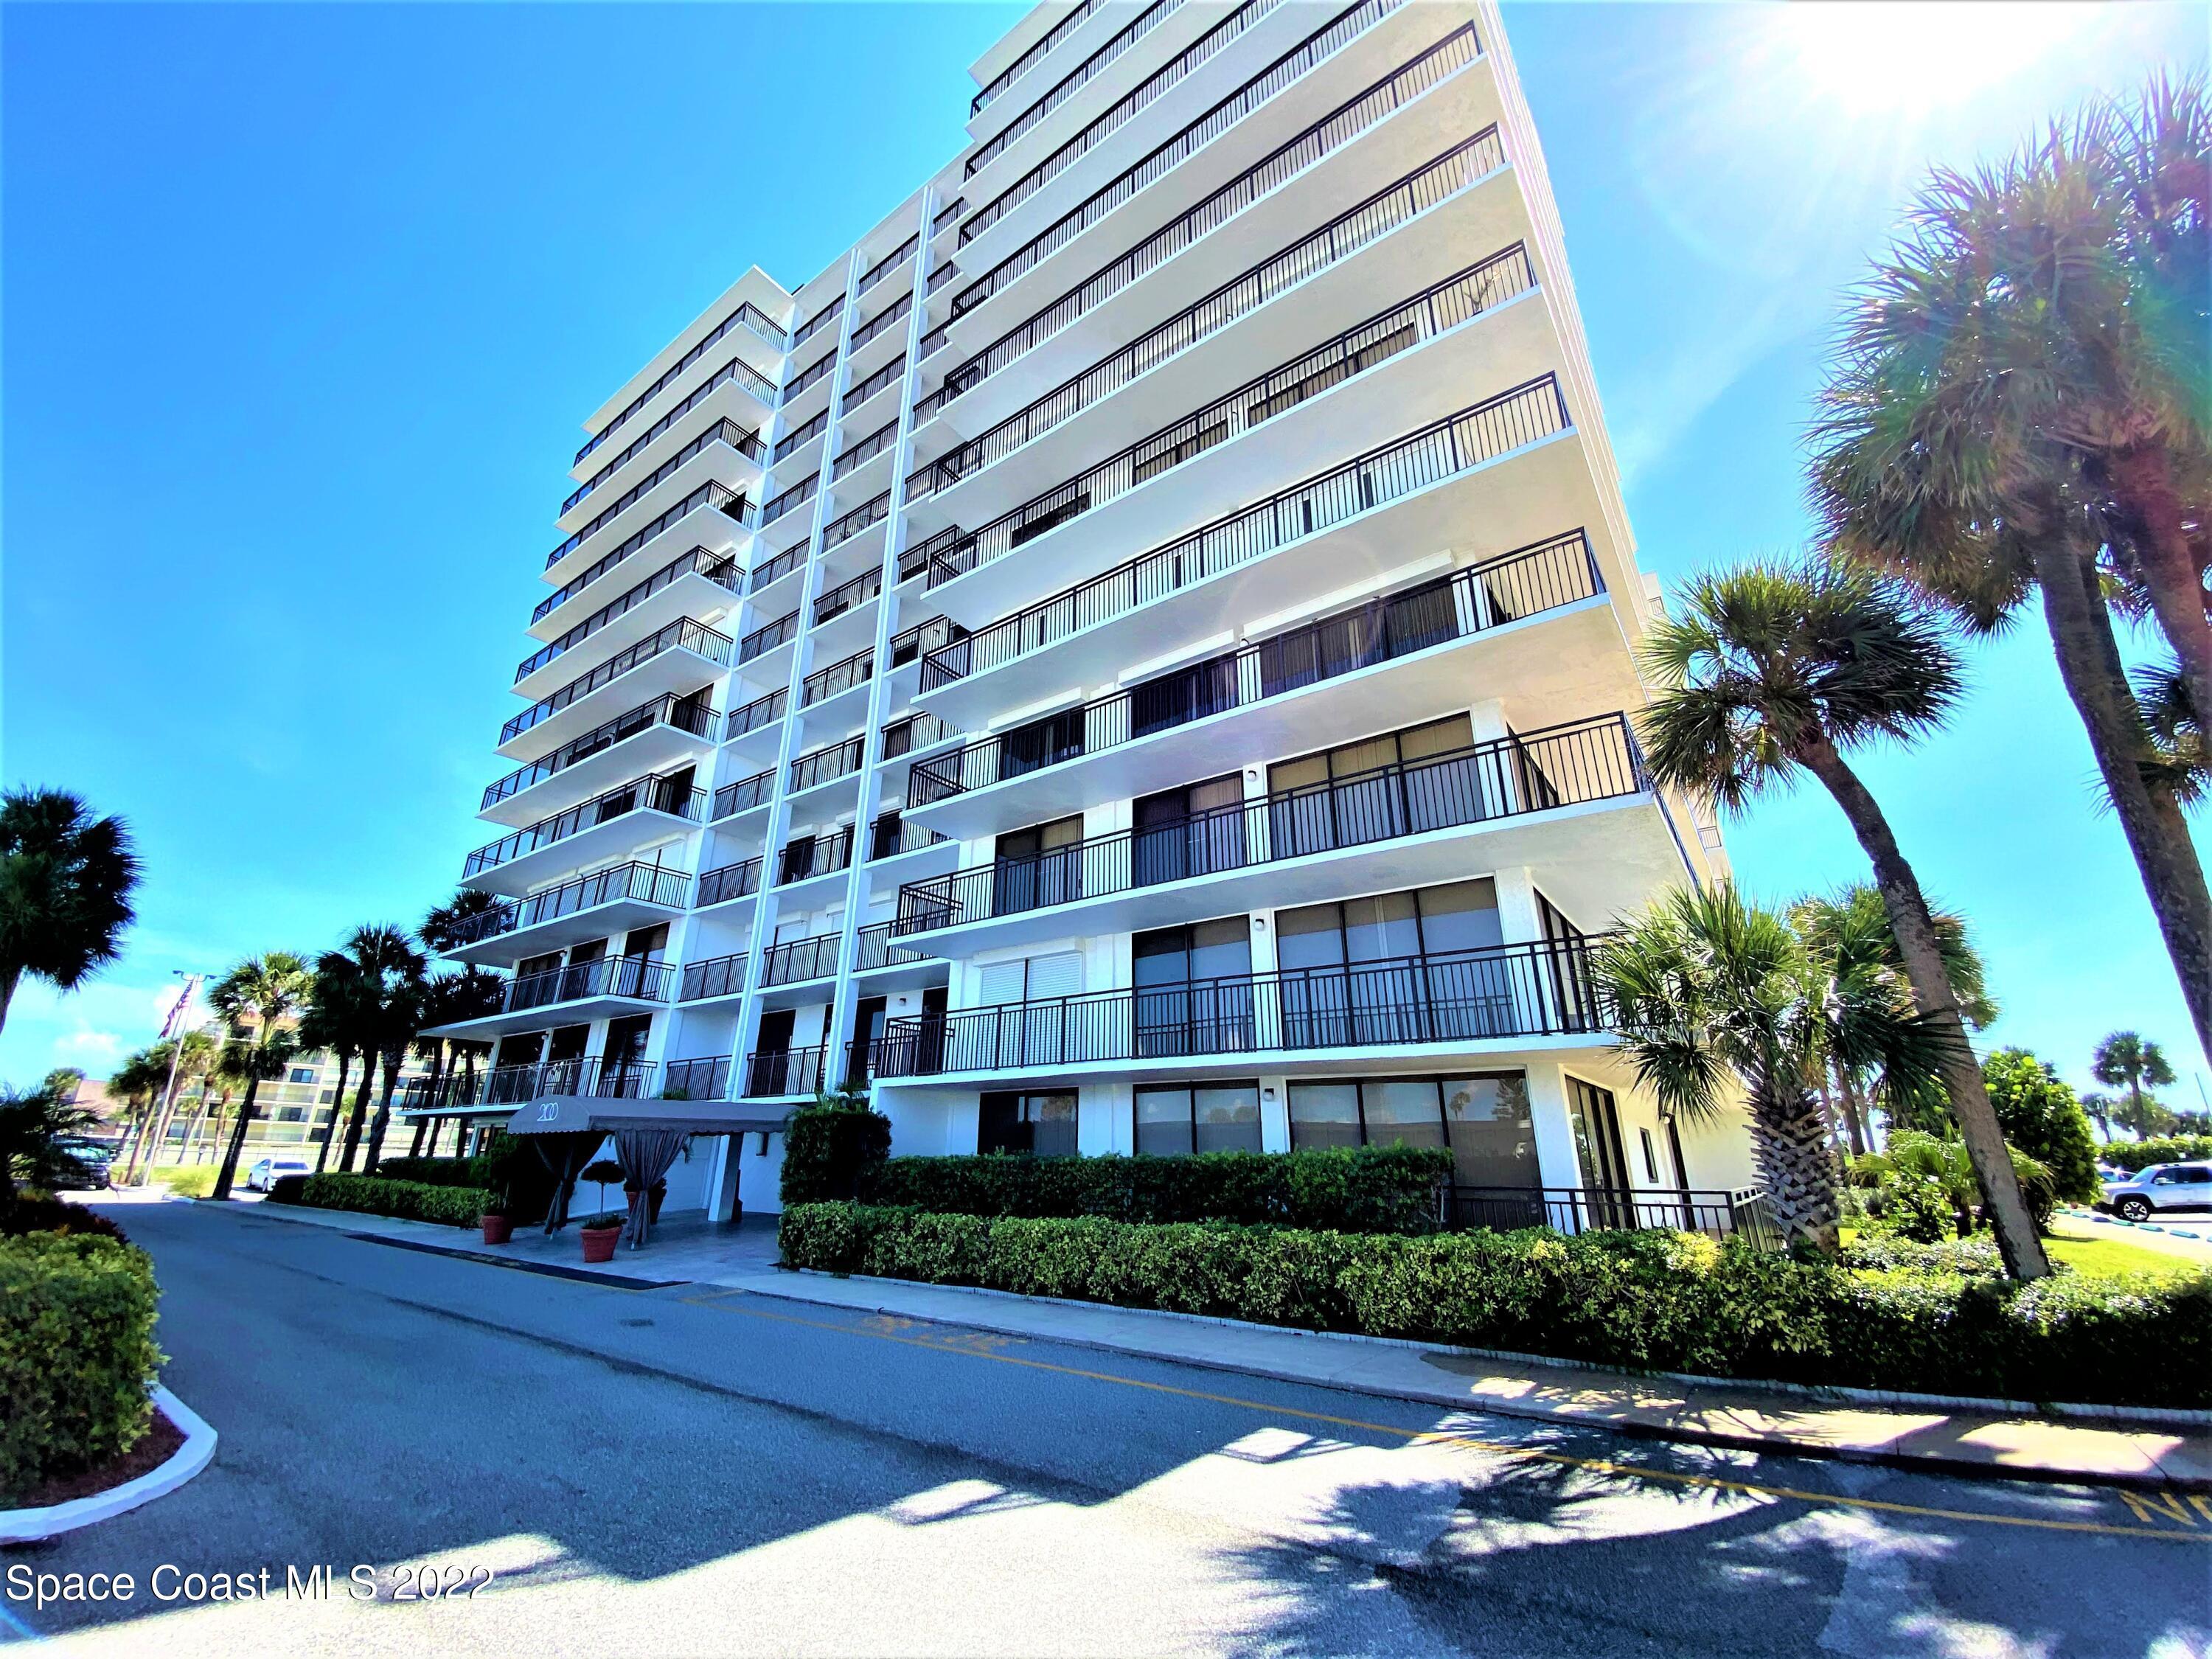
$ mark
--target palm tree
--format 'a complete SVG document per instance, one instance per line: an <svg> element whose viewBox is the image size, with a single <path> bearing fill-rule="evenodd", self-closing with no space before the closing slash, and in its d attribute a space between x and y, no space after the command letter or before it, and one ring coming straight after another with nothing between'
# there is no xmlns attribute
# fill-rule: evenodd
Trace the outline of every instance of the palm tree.
<svg viewBox="0 0 2212 1659"><path fill-rule="evenodd" d="M2083 1091L2078 1097L2085 1114L2096 1124L2101 1139L2109 1145L2112 1138L2111 1124L2115 1103L2112 1097L2100 1091Z"/></svg>
<svg viewBox="0 0 2212 1659"><path fill-rule="evenodd" d="M1881 808L1843 752L1884 738L1908 744L1937 727L1960 693L1958 659L1936 623L1900 583L1821 556L1791 564L1759 564L1693 580L1679 609L1652 629L1638 654L1648 677L1662 688L1638 720L1651 772L1662 783L1708 796L1729 812L1809 771L1836 799L1869 860L1915 1005L1942 1047L1942 1081L1986 1196L2008 1269L2017 1278L2040 1278L2050 1271L1967 1036L1930 908Z"/></svg>
<svg viewBox="0 0 2212 1659"><path fill-rule="evenodd" d="M386 924L357 927L346 942L343 952L352 963L362 1016L370 1069L381 1061L382 1087L377 1111L369 1130L365 1169L374 1173L401 1066L421 1026L421 1006L427 963L404 931ZM357 1144L359 1107L349 1128L342 1167L350 1170Z"/></svg>
<svg viewBox="0 0 2212 1659"><path fill-rule="evenodd" d="M18 1185L48 1188L60 1184L80 1166L66 1142L87 1135L99 1126L95 1115L50 1086L20 1091L0 1085L0 1217L13 1208Z"/></svg>
<svg viewBox="0 0 2212 1659"><path fill-rule="evenodd" d="M2112 1032L2097 1045L2092 1058L2091 1074L2097 1081L2109 1087L2124 1087L2129 1099L2114 1115L2142 1140L2157 1119L2145 1108L2146 1085L2152 1090L2172 1085L2177 1078L2160 1044L2127 1030Z"/></svg>
<svg viewBox="0 0 2212 1659"><path fill-rule="evenodd" d="M438 975L425 981L420 1012L421 1024L426 1031L487 1017L501 1011L505 981L479 968L469 967L457 973ZM431 1062L426 1092L428 1103L439 1103L441 1086L447 1080L449 1054L457 1064L471 1059L481 1045L465 1039L428 1035L416 1038L416 1053ZM414 1152L420 1152L426 1118L418 1122Z"/></svg>
<svg viewBox="0 0 2212 1659"><path fill-rule="evenodd" d="M2200 708L2212 696L2212 636L2204 616L2208 469L2202 372L2207 234L2203 88L2194 81L2177 88L2156 82L2133 111L2107 106L1992 171L1936 174L1914 204L1906 239L1876 270L1849 313L1815 426L1811 482L1815 508L1838 550L1910 579L1978 631L1997 630L2039 591L2062 678L2080 714L2205 1049L2212 1054L2212 897L2172 787L2144 758L2153 745L2118 652L2107 595L2137 600L2155 614Z"/></svg>
<svg viewBox="0 0 2212 1659"><path fill-rule="evenodd" d="M416 933L429 951L438 956L449 953L462 943L463 925L488 911L498 908L502 902L496 896L481 890L465 887L458 889L452 901L429 909Z"/></svg>
<svg viewBox="0 0 2212 1659"><path fill-rule="evenodd" d="M1893 1133L1884 1152L1854 1160L1854 1174L1877 1176L1895 1172L1936 1182L1953 1209L1956 1236L1966 1238L1972 1231L1972 1207L1979 1182L1962 1145L1922 1130L1899 1129ZM2055 1200L2055 1181L2050 1167L2014 1148L2008 1148L2016 1178L2039 1207Z"/></svg>
<svg viewBox="0 0 2212 1659"><path fill-rule="evenodd" d="M1936 1076L1942 1055L1924 1019L1907 1008L1887 972L1861 961L1842 974L1809 954L1784 918L1747 903L1729 884L1711 890L1673 890L1596 949L1592 961L1602 994L1613 1008L1617 1044L1669 1119L1704 1120L1719 1114L1733 1079L1746 1091L1754 1156L1766 1194L1785 1240L1832 1251L1838 1243L1838 1165L1814 1088L1832 1060L1853 1071L1879 1070L1904 1084Z"/></svg>
<svg viewBox="0 0 2212 1659"><path fill-rule="evenodd" d="M298 1030L302 1047L326 1050L340 1066L333 1091L331 1121L325 1128L317 1161L317 1174L325 1171L338 1124L346 1112L345 1087L354 1058L368 1054L369 1018L362 1005L360 969L353 959L337 951L323 952L316 963L314 988ZM355 1137L366 1109L367 1081L355 1108Z"/></svg>
<svg viewBox="0 0 2212 1659"><path fill-rule="evenodd" d="M125 823L115 816L95 818L83 799L67 791L15 789L0 795L0 1029L21 979L27 975L44 980L63 993L74 991L91 975L118 957L121 934L136 919L131 898L143 871Z"/></svg>
<svg viewBox="0 0 2212 1659"><path fill-rule="evenodd" d="M232 1039L231 1046L246 1079L246 1090L211 1195L217 1201L228 1198L254 1112L259 1082L275 1075L297 1047L289 1026L312 993L313 975L301 957L288 951L273 951L240 962L210 989L210 1003L224 1022Z"/></svg>

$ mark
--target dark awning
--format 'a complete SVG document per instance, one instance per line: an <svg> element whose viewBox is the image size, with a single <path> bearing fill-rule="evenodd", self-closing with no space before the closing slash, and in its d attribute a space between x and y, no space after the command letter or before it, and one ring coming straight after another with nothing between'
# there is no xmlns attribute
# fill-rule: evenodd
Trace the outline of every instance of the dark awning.
<svg viewBox="0 0 2212 1659"><path fill-rule="evenodd" d="M609 1133L625 1128L665 1128L704 1135L781 1132L784 1127L784 1115L769 1115L733 1103L699 1102L571 1096L550 1097L528 1103L514 1112L505 1127L514 1134L567 1133L595 1128Z"/></svg>

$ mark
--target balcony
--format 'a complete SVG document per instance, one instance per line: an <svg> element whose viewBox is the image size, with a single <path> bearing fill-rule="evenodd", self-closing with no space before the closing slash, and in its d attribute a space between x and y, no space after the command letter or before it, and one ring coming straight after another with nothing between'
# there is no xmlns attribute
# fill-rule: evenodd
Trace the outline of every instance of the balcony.
<svg viewBox="0 0 2212 1659"><path fill-rule="evenodd" d="M846 871L850 866L854 838L852 826L847 825L837 830L787 843L779 857L775 885L780 888L790 887Z"/></svg>
<svg viewBox="0 0 2212 1659"><path fill-rule="evenodd" d="M578 1024L667 1003L675 981L675 966L649 955L606 957L515 978L505 985L500 1011L486 1017L434 1028L432 1035L479 1039L558 1024Z"/></svg>
<svg viewBox="0 0 2212 1659"><path fill-rule="evenodd" d="M700 819L706 802L705 793L690 787L689 768L666 777L642 777L472 852L465 860L463 884L522 895L547 863L552 848L560 848L559 858L571 864L586 862L618 847L626 851L647 836L684 830Z"/></svg>
<svg viewBox="0 0 2212 1659"><path fill-rule="evenodd" d="M736 1071L737 1098L748 1099L811 1097L823 1088L825 1048L820 1046L779 1050L757 1051L747 1054Z"/></svg>
<svg viewBox="0 0 2212 1659"><path fill-rule="evenodd" d="M427 1078L411 1080L404 1109L415 1111L506 1106L522 1107L541 1099L574 1097L637 1099L652 1096L657 1066L643 1061L607 1061L594 1056L489 1068L471 1077L455 1075L443 1079L434 1098L429 1094Z"/></svg>
<svg viewBox="0 0 2212 1659"><path fill-rule="evenodd" d="M872 677L875 653L872 645L854 654L806 676L802 681L802 708L811 708L869 683Z"/></svg>
<svg viewBox="0 0 2212 1659"><path fill-rule="evenodd" d="M971 100L971 118L980 114L1073 33L1104 1L1079 0L1042 35L977 92ZM1114 56L1108 58L1105 48L1081 64L1007 126L1006 132L1023 122L1034 124L1133 44L1118 34L1108 44ZM1169 13L1181 4L1181 0L1159 0L1146 15ZM984 162L972 160L967 170L970 174Z"/></svg>
<svg viewBox="0 0 2212 1659"><path fill-rule="evenodd" d="M994 502L1027 492L1029 497L964 537L933 538L927 583L932 592L986 568L1073 520L1099 514L1073 542L1065 534L1055 540L1050 561L1057 569L1084 568L1091 548L1104 550L1207 518L1250 498L1254 465L1231 462L1204 478L1180 471L1200 456L1224 453L1246 433L1297 411L1302 430L1283 433L1258 459L1267 477L1297 473L1342 455L1346 431L1390 430L1458 406L1472 377L1541 371L1556 362L1547 327L1486 334L1480 341L1459 331L1535 287L1535 274L1523 248L1516 244L1349 328L1050 487L1036 490L1030 456L1003 478L988 475L989 465L1008 453L993 436L956 450L908 478L909 496L956 490L960 517L979 488ZM1013 594L1033 595L1040 586L1032 574L1012 586L968 581L948 595L974 621L975 609ZM1382 368L1445 336L1450 349L1385 374ZM1143 486L1151 486L1141 506L1109 515L1103 509Z"/></svg>
<svg viewBox="0 0 2212 1659"><path fill-rule="evenodd" d="M604 505L571 532L547 558L546 567L551 567L682 470L689 463L720 445L752 463L752 471L740 474L744 483L757 482L768 455L757 433L724 416L678 447L635 483Z"/></svg>
<svg viewBox="0 0 2212 1659"><path fill-rule="evenodd" d="M561 580L561 586L532 608L530 624L533 631L544 624L557 629L561 624L547 621L615 568L673 529L689 520L699 543L720 550L735 544L736 530L750 530L757 526L757 517L746 495L710 478L633 531L580 569L572 562L548 566L548 580ZM570 557L556 550L556 562Z"/></svg>
<svg viewBox="0 0 2212 1659"><path fill-rule="evenodd" d="M862 272L855 285L855 294L863 298L876 286L919 249L921 238L917 231Z"/></svg>
<svg viewBox="0 0 2212 1659"><path fill-rule="evenodd" d="M458 943L447 956L471 965L507 964L526 956L542 954L583 940L611 937L668 917L686 906L691 878L683 872L631 860L539 891L467 919L456 931Z"/></svg>
<svg viewBox="0 0 2212 1659"><path fill-rule="evenodd" d="M895 447L901 420L895 415L872 434L848 444L840 453L832 466L832 479L842 479L871 459Z"/></svg>
<svg viewBox="0 0 2212 1659"><path fill-rule="evenodd" d="M652 382L578 451L571 465L577 465L625 429L628 423L664 391L675 383L720 340L740 328L774 346L779 353L787 349L787 337L781 327L748 302L742 302Z"/></svg>
<svg viewBox="0 0 2212 1659"><path fill-rule="evenodd" d="M757 856L707 871L699 875L694 908L701 910L736 902L756 895L759 890L763 865L762 858Z"/></svg>
<svg viewBox="0 0 2212 1659"><path fill-rule="evenodd" d="M787 702L787 689L777 690L733 710L726 716L721 738L723 744L732 743L758 732L772 732L782 720Z"/></svg>
<svg viewBox="0 0 2212 1659"><path fill-rule="evenodd" d="M513 689L520 696L533 696L556 678L555 670L574 672L569 655L587 641L596 641L595 653L617 652L676 622L728 611L743 580L743 570L728 553L696 547L550 641L517 665Z"/></svg>
<svg viewBox="0 0 2212 1659"><path fill-rule="evenodd" d="M858 773L865 761L866 745L865 735L856 735L795 757L791 764L788 790L793 797Z"/></svg>
<svg viewBox="0 0 2212 1659"><path fill-rule="evenodd" d="M563 517L612 478L622 468L649 450L680 421L726 386L747 393L764 412L775 410L776 389L741 360L733 358L604 465L562 502L561 514ZM758 446L757 431L753 432L755 447Z"/></svg>
<svg viewBox="0 0 2212 1659"><path fill-rule="evenodd" d="M727 819L754 810L769 803L772 799L775 769L772 767L719 787L714 793L709 822L718 824Z"/></svg>
<svg viewBox="0 0 2212 1659"><path fill-rule="evenodd" d="M1604 1040L1604 1020L1586 941L1516 945L1357 965L1245 975L1147 989L1121 989L887 1021L873 1069L883 1080L985 1080L1003 1077L1071 1082L1151 1071L1199 1075L1224 1069L1208 1063L1234 1060L1248 1073L1255 1059L1309 1056L1357 1065L1419 1052L1440 1059Z"/></svg>
<svg viewBox="0 0 2212 1659"><path fill-rule="evenodd" d="M573 799L602 787L619 772L657 771L679 760L701 755L712 743L714 716L708 703L709 691L704 688L684 695L667 694L626 712L560 746L534 763L508 774L485 788L478 816L509 824L525 823L553 805L555 796ZM563 781L558 792L544 787L556 777Z"/></svg>
<svg viewBox="0 0 2212 1659"><path fill-rule="evenodd" d="M956 319L1001 293L1187 161L1406 3L1406 0L1364 0L1364 3L1335 15L1288 52L1034 236L954 295L950 310ZM1258 175L1253 194L1346 143L1407 100L1480 55L1473 25L1468 23L1383 80L1337 106L1285 143L1274 145L1245 175ZM1251 125L1279 127L1316 99L1310 90L1302 101L1289 100ZM1239 135L1239 143L1266 144L1269 136L1263 131L1255 140ZM1177 185L1187 196L1204 190L1195 180ZM1153 216L1174 205L1153 195ZM994 202L969 222L980 222L999 205Z"/></svg>
<svg viewBox="0 0 2212 1659"><path fill-rule="evenodd" d="M947 961L929 952L894 940L891 922L882 922L857 930L854 974L865 979L866 991L872 994L945 985L951 970Z"/></svg>
<svg viewBox="0 0 2212 1659"><path fill-rule="evenodd" d="M734 644L726 635L688 619L671 623L543 698L504 724L497 747L501 755L520 759L519 749L550 742L560 743L595 724L591 716L608 705L586 703L599 690L621 680L629 696L644 696L696 686L702 677L729 665Z"/></svg>
<svg viewBox="0 0 2212 1659"><path fill-rule="evenodd" d="M1632 882L1653 853L1665 861L1664 825L1650 824L1645 849L1614 828L1567 825L1571 809L1647 802L1651 787L1625 715L1612 714L1542 732L1526 733L1284 792L1158 826L1092 837L1031 857L1009 860L903 886L896 925L901 938L928 933L937 947L962 953L1076 934L1131 932L1202 916L1285 907L1382 887L1446 879L1516 863L1540 863L1548 885L1579 915L1610 916L1638 902ZM1475 852L1468 832L1537 818L1498 857ZM1602 873L1612 842L1620 874L1595 892L1577 870L1585 860Z"/></svg>
<svg viewBox="0 0 2212 1659"><path fill-rule="evenodd" d="M965 837L1083 809L1100 799L1146 793L1220 770L1225 760L1295 753L1401 724L1412 711L1464 708L1480 692L1512 696L1516 708L1548 720L1560 704L1604 695L1634 700L1639 690L1585 538L1578 531L1400 591L1136 683L1124 690L914 761L908 780L909 806L935 826ZM1099 758L1128 750L1113 761L1110 788L1098 775Z"/></svg>

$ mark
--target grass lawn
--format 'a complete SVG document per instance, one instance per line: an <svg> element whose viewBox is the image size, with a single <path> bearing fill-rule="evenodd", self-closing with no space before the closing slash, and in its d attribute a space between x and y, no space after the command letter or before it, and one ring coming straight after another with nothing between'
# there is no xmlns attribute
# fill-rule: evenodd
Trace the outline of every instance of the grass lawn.
<svg viewBox="0 0 2212 1659"><path fill-rule="evenodd" d="M2078 1238L2055 1235L2045 1239L2046 1250L2055 1261L2065 1261L2083 1276L2112 1277L2138 1273L2148 1273L2167 1277L2179 1277L2203 1270L2203 1265L2183 1256L2148 1249L2118 1238Z"/></svg>

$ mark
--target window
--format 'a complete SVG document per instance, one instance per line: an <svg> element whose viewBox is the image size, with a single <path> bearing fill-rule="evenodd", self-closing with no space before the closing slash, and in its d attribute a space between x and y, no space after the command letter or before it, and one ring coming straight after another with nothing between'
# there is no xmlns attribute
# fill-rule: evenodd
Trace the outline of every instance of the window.
<svg viewBox="0 0 2212 1659"><path fill-rule="evenodd" d="M313 1085L317 1081L318 1074L313 1066L294 1066L289 1069L287 1080L291 1084Z"/></svg>
<svg viewBox="0 0 2212 1659"><path fill-rule="evenodd" d="M1046 1091L1031 1093L987 1092L979 1098L979 1152L1073 1157L1077 1152L1078 1096L1073 1091Z"/></svg>
<svg viewBox="0 0 2212 1659"><path fill-rule="evenodd" d="M276 1120L281 1122L295 1122L303 1121L307 1115L306 1109L300 1107L287 1106L277 1109Z"/></svg>
<svg viewBox="0 0 2212 1659"><path fill-rule="evenodd" d="M1448 1077L1294 1081L1288 1086L1292 1149L1398 1144L1447 1148L1453 1153L1455 1186L1535 1191L1540 1180L1525 1077L1516 1072Z"/></svg>
<svg viewBox="0 0 2212 1659"><path fill-rule="evenodd" d="M1658 1183L1660 1177L1654 1140L1648 1128L1639 1127L1638 1132L1640 1142L1642 1156L1648 1180L1655 1186Z"/></svg>
<svg viewBox="0 0 2212 1659"><path fill-rule="evenodd" d="M1143 886L1243 866L1248 856L1242 780L1234 773L1138 799L1133 805L1134 830L1132 848L1132 885Z"/></svg>
<svg viewBox="0 0 2212 1659"><path fill-rule="evenodd" d="M998 836L993 868L994 915L1011 915L1066 902L1082 896L1083 818L1079 813Z"/></svg>
<svg viewBox="0 0 2212 1659"><path fill-rule="evenodd" d="M1135 1091L1134 1146L1138 1153L1170 1156L1215 1151L1259 1152L1261 1148L1258 1087L1255 1081L1142 1086Z"/></svg>
<svg viewBox="0 0 2212 1659"><path fill-rule="evenodd" d="M1279 911L1276 919L1286 1047L1306 1048L1443 1040L1501 1034L1515 1030L1516 991L1512 963L1493 953L1502 939L1494 884L1487 878Z"/></svg>
<svg viewBox="0 0 2212 1659"><path fill-rule="evenodd" d="M1489 803L1502 798L1494 783L1485 784L1481 758L1474 754L1470 717L1462 714L1271 765L1269 771L1271 836L1277 857L1316 852L1480 820L1490 813Z"/></svg>
<svg viewBox="0 0 2212 1659"><path fill-rule="evenodd" d="M1133 938L1133 1018L1135 1051L1139 1056L1250 1052L1255 1043L1249 920L1239 915L1139 933Z"/></svg>

